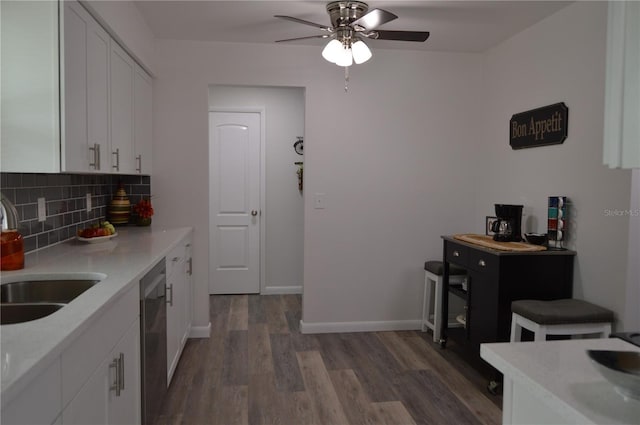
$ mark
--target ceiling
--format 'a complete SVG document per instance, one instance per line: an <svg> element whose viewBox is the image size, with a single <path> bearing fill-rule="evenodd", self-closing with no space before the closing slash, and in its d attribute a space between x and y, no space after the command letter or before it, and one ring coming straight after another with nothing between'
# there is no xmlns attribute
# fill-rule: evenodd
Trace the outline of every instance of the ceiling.
<svg viewBox="0 0 640 425"><path fill-rule="evenodd" d="M387 30L401 30L430 31L431 36L425 43L371 40L370 47L377 48L462 52L482 52L541 20L572 2L564 1L458 1L452 0L420 1L389 0L367 2L370 9L381 8L396 14L399 18L379 28ZM321 34L320 30L313 27L275 18L276 14L292 16L324 25L329 25L329 17L326 11L326 1L309 0L301 1L249 1L245 0L225 1L166 1L143 0L134 2L157 39L169 39L273 44L275 40ZM319 39L290 42L290 44L320 46L327 42Z"/></svg>

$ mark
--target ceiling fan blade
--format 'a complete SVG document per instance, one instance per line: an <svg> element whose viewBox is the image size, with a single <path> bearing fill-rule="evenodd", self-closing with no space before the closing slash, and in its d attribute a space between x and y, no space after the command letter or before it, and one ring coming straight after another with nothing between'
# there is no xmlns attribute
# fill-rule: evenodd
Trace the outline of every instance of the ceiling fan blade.
<svg viewBox="0 0 640 425"><path fill-rule="evenodd" d="M274 42L285 42L301 40L308 39L313 39L318 38L322 39L331 37L331 35L325 34L321 35L319 35L300 37L287 39L277 40Z"/></svg>
<svg viewBox="0 0 640 425"><path fill-rule="evenodd" d="M315 23L301 19L289 16L279 15L274 15L274 17L283 19L298 23L315 27L324 31L331 31L331 28L327 26Z"/></svg>
<svg viewBox="0 0 640 425"><path fill-rule="evenodd" d="M350 24L359 30L363 30L367 31L375 29L379 26L398 18L395 14L381 9L373 9L358 19Z"/></svg>
<svg viewBox="0 0 640 425"><path fill-rule="evenodd" d="M429 32L423 31L394 31L376 30L369 38L384 40L407 41L419 42L423 42L427 40L430 34Z"/></svg>

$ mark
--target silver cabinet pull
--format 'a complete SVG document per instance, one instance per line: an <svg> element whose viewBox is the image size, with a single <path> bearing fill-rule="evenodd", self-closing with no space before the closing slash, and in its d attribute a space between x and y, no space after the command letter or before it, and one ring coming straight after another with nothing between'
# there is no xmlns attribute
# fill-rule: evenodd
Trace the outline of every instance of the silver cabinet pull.
<svg viewBox="0 0 640 425"><path fill-rule="evenodd" d="M120 390L124 390L125 388L125 377L124 364L125 366L124 359L124 353L120 353L119 358L119 371L118 375L119 379L119 384ZM115 394L119 395L118 393Z"/></svg>
<svg viewBox="0 0 640 425"><path fill-rule="evenodd" d="M453 252L453 256L455 257L459 257L460 255L459 251L455 250Z"/></svg>
<svg viewBox="0 0 640 425"><path fill-rule="evenodd" d="M257 212L256 210L252 210L251 213L251 215L255 217L256 215L257 217Z"/></svg>
<svg viewBox="0 0 640 425"><path fill-rule="evenodd" d="M114 382L110 385L109 389L111 392L111 390L115 391L116 396L120 396L121 389L120 382L120 375L119 368L120 358L116 358L112 360L112 361L109 365L109 370L113 369L114 371Z"/></svg>
<svg viewBox="0 0 640 425"><path fill-rule="evenodd" d="M93 162L89 162L89 166L94 168L94 170L100 170L100 144L94 143L93 147L89 147L89 151L93 151Z"/></svg>
<svg viewBox="0 0 640 425"><path fill-rule="evenodd" d="M187 272L191 277L192 273L192 258L189 258L188 263L188 270Z"/></svg>
<svg viewBox="0 0 640 425"><path fill-rule="evenodd" d="M120 171L119 166L119 148L117 148L113 153L112 151L112 155L115 155L116 159L116 164L112 166L116 171Z"/></svg>
<svg viewBox="0 0 640 425"><path fill-rule="evenodd" d="M179 261L180 257L174 257L173 256L172 261L175 262Z"/></svg>
<svg viewBox="0 0 640 425"><path fill-rule="evenodd" d="M171 284L166 287L167 292L170 294L170 297L167 297L167 299L166 303L170 305L168 306L173 306L173 284Z"/></svg>
<svg viewBox="0 0 640 425"><path fill-rule="evenodd" d="M480 267L484 267L486 266L486 262L484 260L480 259L478 262L478 264Z"/></svg>
<svg viewBox="0 0 640 425"><path fill-rule="evenodd" d="M140 173L142 172L141 159L141 154L136 156L136 160L138 164L136 170L139 174Z"/></svg>

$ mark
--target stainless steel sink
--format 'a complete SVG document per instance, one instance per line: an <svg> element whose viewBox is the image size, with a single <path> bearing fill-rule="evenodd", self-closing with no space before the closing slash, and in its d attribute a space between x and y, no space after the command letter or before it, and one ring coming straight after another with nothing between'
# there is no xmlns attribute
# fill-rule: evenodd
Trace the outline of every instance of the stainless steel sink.
<svg viewBox="0 0 640 425"><path fill-rule="evenodd" d="M62 280L36 280L22 281L4 284L0 286L0 302L4 304L7 303L68 303L75 298L99 282L99 280L76 280L64 279Z"/></svg>
<svg viewBox="0 0 640 425"><path fill-rule="evenodd" d="M77 277L71 278L46 279L42 277L29 278L0 285L0 324L4 325L27 322L45 317L57 311L77 297L98 283L107 275L96 274L91 276L99 279Z"/></svg>
<svg viewBox="0 0 640 425"><path fill-rule="evenodd" d="M20 303L18 304L2 304L0 307L0 324L3 325L22 323L45 317L55 312L64 307L65 304L59 303Z"/></svg>

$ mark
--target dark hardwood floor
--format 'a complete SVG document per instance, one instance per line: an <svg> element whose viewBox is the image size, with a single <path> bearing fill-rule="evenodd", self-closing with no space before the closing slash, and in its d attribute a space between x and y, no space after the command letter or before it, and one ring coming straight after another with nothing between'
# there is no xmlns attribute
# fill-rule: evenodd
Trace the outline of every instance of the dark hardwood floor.
<svg viewBox="0 0 640 425"><path fill-rule="evenodd" d="M431 335L415 331L304 335L300 333L301 300L299 295L210 296L211 337L207 339L192 339L187 342L164 403L160 424L279 424L290 425L307 424L330 425L355 424L497 424L501 422L500 398L486 393L486 380L457 357L452 349L442 350L431 341Z"/></svg>

